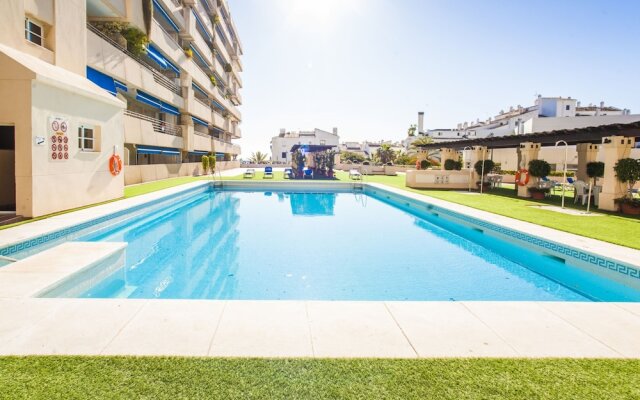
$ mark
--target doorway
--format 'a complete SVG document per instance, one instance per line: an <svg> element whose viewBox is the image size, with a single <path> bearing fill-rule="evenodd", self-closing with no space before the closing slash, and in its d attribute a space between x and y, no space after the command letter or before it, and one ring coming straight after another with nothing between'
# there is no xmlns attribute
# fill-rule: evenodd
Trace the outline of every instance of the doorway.
<svg viewBox="0 0 640 400"><path fill-rule="evenodd" d="M14 217L16 209L16 190L15 167L15 126L0 126L0 220L9 216Z"/></svg>

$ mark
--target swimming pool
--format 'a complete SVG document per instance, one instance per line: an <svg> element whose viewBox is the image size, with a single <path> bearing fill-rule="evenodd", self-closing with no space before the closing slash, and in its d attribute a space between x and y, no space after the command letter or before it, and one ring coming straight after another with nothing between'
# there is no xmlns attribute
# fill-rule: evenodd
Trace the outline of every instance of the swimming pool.
<svg viewBox="0 0 640 400"><path fill-rule="evenodd" d="M110 269L108 276L77 293L78 280L72 277L42 296L101 298L244 299L259 300L391 300L600 301L640 301L640 291L622 281L606 279L595 269L535 246L518 243L503 233L494 233L489 226L470 222L432 206L377 189L266 189L229 187L200 189L183 196L112 221L78 230L71 238L78 241L111 241L128 243L122 266Z"/></svg>

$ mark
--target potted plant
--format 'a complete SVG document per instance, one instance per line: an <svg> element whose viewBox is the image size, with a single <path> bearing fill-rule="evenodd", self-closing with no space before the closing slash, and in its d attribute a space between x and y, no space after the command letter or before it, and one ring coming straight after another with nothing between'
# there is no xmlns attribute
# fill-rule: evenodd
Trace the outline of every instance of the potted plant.
<svg viewBox="0 0 640 400"><path fill-rule="evenodd" d="M529 188L529 191L533 199L544 199L545 195L550 191L550 187L544 187L540 185L540 178L548 176L551 172L551 168L549 163L544 160L530 160L528 167L529 175L538 179L537 185Z"/></svg>
<svg viewBox="0 0 640 400"><path fill-rule="evenodd" d="M209 77L211 82L214 87L218 86L217 85L217 81L214 75L210 75Z"/></svg>
<svg viewBox="0 0 640 400"><path fill-rule="evenodd" d="M627 189L624 196L616 200L616 203L620 204L621 211L625 214L632 215L640 215L640 199L636 199L632 197L632 190L637 181L640 180L640 160L630 158L626 158L618 161L614 167L614 171L619 182L627 184Z"/></svg>
<svg viewBox="0 0 640 400"><path fill-rule="evenodd" d="M481 159L474 164L474 168L476 172L480 177L480 180L476 182L479 189L481 184L482 184L484 190L489 189L490 187L490 183L484 181L484 176L488 173L493 169L495 165L494 161L489 159L490 160L484 160L484 163Z"/></svg>
<svg viewBox="0 0 640 400"><path fill-rule="evenodd" d="M586 166L586 172L589 177L593 179L593 186L595 186L597 181L597 178L605 176L604 175L604 170L605 164L602 162L589 162Z"/></svg>
<svg viewBox="0 0 640 400"><path fill-rule="evenodd" d="M191 48L188 48L184 49L184 51L185 55L189 58L192 58L193 56L193 52Z"/></svg>
<svg viewBox="0 0 640 400"><path fill-rule="evenodd" d="M427 160L425 159L420 161L420 169L425 170L429 168L430 164L431 163Z"/></svg>

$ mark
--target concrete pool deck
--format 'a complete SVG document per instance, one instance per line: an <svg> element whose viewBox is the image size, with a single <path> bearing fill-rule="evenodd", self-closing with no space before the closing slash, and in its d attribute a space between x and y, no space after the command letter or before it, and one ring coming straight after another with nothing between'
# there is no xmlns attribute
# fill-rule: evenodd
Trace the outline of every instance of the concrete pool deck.
<svg viewBox="0 0 640 400"><path fill-rule="evenodd" d="M76 261L70 262L62 256L51 258L35 255L9 268L0 268L0 355L45 354L94 355L153 355L279 357L582 357L640 358L640 303L502 302L483 302L283 301L156 300L34 298L35 294L79 270L79 264L95 261L78 253L85 244L73 243L73 251L67 253ZM591 251L627 262L638 263L640 251L570 234L376 184L367 184L372 187L398 193L459 212ZM30 238L208 183L198 182L75 212L0 231L0 248ZM102 258L122 247L110 243L111 250L93 242L89 251ZM291 184L275 182L278 186Z"/></svg>
<svg viewBox="0 0 640 400"><path fill-rule="evenodd" d="M640 358L640 303L498 302L379 302L160 300L0 298L0 355L155 355L265 357L569 357Z"/></svg>

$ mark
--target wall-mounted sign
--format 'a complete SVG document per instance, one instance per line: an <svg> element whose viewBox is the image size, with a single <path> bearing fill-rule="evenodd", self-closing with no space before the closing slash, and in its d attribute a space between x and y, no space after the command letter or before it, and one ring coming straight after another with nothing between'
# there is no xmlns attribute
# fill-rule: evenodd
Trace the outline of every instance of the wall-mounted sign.
<svg viewBox="0 0 640 400"><path fill-rule="evenodd" d="M44 146L46 143L46 138L42 136L36 136L35 139L35 145L42 146Z"/></svg>
<svg viewBox="0 0 640 400"><path fill-rule="evenodd" d="M50 146L49 152L51 160L60 161L68 160L69 156L69 138L67 134L69 127L68 119L60 117L49 117L48 123L48 127Z"/></svg>

